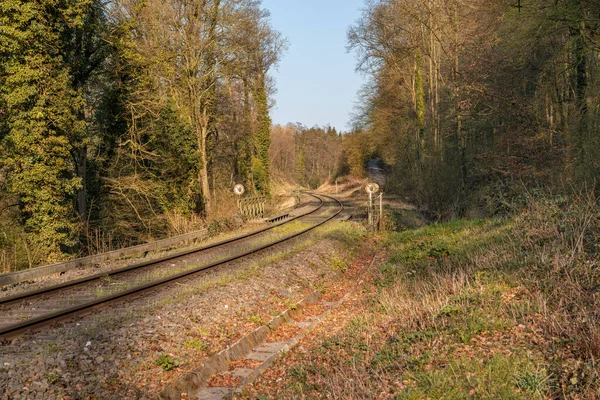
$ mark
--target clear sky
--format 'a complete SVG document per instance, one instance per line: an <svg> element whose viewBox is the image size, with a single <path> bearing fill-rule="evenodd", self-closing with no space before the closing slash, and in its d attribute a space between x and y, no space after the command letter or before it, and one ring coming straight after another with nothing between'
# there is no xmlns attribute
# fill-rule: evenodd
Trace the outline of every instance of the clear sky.
<svg viewBox="0 0 600 400"><path fill-rule="evenodd" d="M355 71L355 55L346 51L346 34L348 27L358 19L364 4L363 0L263 0L263 7L270 11L272 26L289 40L289 49L283 56L277 71L271 73L276 80L275 106L271 113L274 124L286 124L290 122L299 122L309 127L329 124L340 130L348 130L350 117L355 101L357 92L363 81L362 76Z"/></svg>

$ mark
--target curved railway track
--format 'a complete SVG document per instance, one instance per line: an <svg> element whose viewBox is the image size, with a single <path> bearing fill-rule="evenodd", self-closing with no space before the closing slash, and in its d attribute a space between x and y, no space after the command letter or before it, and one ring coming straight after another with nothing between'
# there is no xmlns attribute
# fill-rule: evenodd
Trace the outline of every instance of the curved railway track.
<svg viewBox="0 0 600 400"><path fill-rule="evenodd" d="M169 256L154 260L135 264L104 273L92 275L53 286L0 298L0 337L8 337L20 334L27 330L49 324L61 319L89 313L112 303L132 297L141 296L153 289L159 288L227 263L244 258L280 244L315 229L336 217L343 209L343 204L331 196L309 194L319 201L319 205L310 211L269 227L240 236L198 248L179 252ZM278 233L276 229L285 225L290 226L292 221L297 221L301 229L290 234ZM325 203L323 197L339 208L331 214L323 210ZM204 260L188 260L199 256Z"/></svg>

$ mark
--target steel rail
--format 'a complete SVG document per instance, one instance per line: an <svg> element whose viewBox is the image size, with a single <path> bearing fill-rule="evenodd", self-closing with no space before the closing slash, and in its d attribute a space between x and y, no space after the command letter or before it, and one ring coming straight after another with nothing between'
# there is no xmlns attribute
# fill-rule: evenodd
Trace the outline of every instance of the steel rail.
<svg viewBox="0 0 600 400"><path fill-rule="evenodd" d="M237 255L193 269L183 272L121 292L106 296L68 308L29 319L25 321L0 328L0 337L5 337L16 334L25 330L74 314L82 312L119 299L141 293L150 289L170 283L195 274L248 256L254 254L282 243L306 233L330 221L342 212L344 207L340 201L332 197L324 195L319 195L335 201L340 207L334 214L310 227L289 235L270 243L251 250L242 254ZM317 210L302 215L305 216L311 214ZM319 208L324 204L321 198L321 204Z"/></svg>
<svg viewBox="0 0 600 400"><path fill-rule="evenodd" d="M306 193L320 201L319 206L310 211L279 223L244 235L238 236L193 249L181 251L167 256L156 259L134 264L106 272L91 275L59 284L0 298L0 305L3 305L54 292L69 287L91 282L102 278L115 276L141 268L150 266L194 254L249 238L273 229L314 213L320 209L323 205L323 200L309 193Z"/></svg>

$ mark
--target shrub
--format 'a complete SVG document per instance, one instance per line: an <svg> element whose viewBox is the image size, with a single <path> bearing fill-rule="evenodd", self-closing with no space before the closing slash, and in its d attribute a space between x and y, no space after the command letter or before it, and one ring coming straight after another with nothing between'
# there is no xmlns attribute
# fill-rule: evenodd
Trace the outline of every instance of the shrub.
<svg viewBox="0 0 600 400"><path fill-rule="evenodd" d="M171 355L164 353L159 356L158 356L154 362L155 365L159 366L165 371L170 371L179 366L179 361L175 360Z"/></svg>

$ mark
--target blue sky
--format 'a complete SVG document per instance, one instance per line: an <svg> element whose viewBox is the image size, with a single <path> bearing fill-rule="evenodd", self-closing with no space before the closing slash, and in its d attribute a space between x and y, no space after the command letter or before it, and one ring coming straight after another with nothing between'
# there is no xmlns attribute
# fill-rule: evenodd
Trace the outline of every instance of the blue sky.
<svg viewBox="0 0 600 400"><path fill-rule="evenodd" d="M350 118L357 92L363 81L363 77L355 71L355 55L346 51L346 34L348 27L358 19L364 4L362 0L263 0L263 7L271 11L271 21L274 28L282 33L289 41L289 50L284 54L277 71L271 73L276 80L275 106L271 113L274 124L284 124L291 122L299 122L307 126L330 124L340 130L348 130Z"/></svg>

